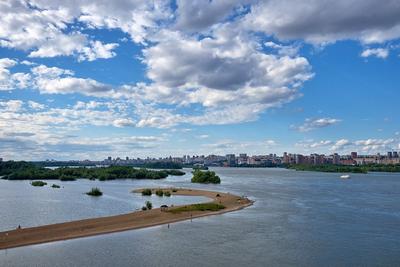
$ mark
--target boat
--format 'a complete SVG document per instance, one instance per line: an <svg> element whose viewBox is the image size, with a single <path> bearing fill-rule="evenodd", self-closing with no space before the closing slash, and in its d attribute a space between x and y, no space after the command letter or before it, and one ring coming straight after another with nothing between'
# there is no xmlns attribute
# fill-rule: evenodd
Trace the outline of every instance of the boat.
<svg viewBox="0 0 400 267"><path fill-rule="evenodd" d="M340 178L343 179L349 179L350 177L350 175L341 175Z"/></svg>

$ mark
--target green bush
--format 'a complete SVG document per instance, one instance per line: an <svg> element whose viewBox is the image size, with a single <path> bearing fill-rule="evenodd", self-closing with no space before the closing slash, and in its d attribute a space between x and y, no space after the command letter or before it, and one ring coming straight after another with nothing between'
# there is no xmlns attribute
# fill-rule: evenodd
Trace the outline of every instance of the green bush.
<svg viewBox="0 0 400 267"><path fill-rule="evenodd" d="M152 190L150 189L143 189L142 194L144 196L151 196L152 194Z"/></svg>
<svg viewBox="0 0 400 267"><path fill-rule="evenodd" d="M164 194L163 190L159 189L157 190L155 191L157 192L155 192L157 196L162 197Z"/></svg>
<svg viewBox="0 0 400 267"><path fill-rule="evenodd" d="M56 184L52 184L52 186L50 187L55 188L60 188L60 186Z"/></svg>
<svg viewBox="0 0 400 267"><path fill-rule="evenodd" d="M42 181L34 181L30 183L32 184L30 185L35 186L40 186L41 187L47 185L47 183Z"/></svg>
<svg viewBox="0 0 400 267"><path fill-rule="evenodd" d="M102 196L103 193L101 192L99 188L95 187L96 188L92 188L91 191L90 191L85 194L92 196Z"/></svg>
<svg viewBox="0 0 400 267"><path fill-rule="evenodd" d="M152 209L152 203L150 201L146 201L145 204L147 209L150 210Z"/></svg>
<svg viewBox="0 0 400 267"><path fill-rule="evenodd" d="M164 196L169 197L171 196L171 193L169 191L165 191L167 192L164 192Z"/></svg>
<svg viewBox="0 0 400 267"><path fill-rule="evenodd" d="M193 171L193 176L191 180L192 183L206 183L206 184L210 183L217 184L221 183L220 177L216 175L215 172L211 171L203 171L196 169L198 170Z"/></svg>
<svg viewBox="0 0 400 267"><path fill-rule="evenodd" d="M147 209L146 205L145 207L144 205L141 209L143 210L141 211L146 211Z"/></svg>

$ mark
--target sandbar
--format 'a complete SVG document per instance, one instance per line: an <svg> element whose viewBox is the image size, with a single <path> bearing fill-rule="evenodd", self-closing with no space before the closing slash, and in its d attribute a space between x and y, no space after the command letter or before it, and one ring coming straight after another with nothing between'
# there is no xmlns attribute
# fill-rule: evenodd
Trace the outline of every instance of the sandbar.
<svg viewBox="0 0 400 267"><path fill-rule="evenodd" d="M242 209L253 204L253 201L245 197L235 195L228 193L191 189L177 188L172 191L172 188L161 188L165 191L170 191L172 195L195 196L203 196L214 200L207 203L219 203L226 208L216 211L187 211L176 213L171 212L157 208L145 211L137 211L125 214L87 219L27 228L18 229L2 232L0 232L0 249L4 249L30 245L90 236L143 228L148 227L176 222L201 217L225 213ZM138 189L133 192L139 193L144 189ZM174 206L174 208L186 206L188 205ZM153 192L158 189L152 189Z"/></svg>

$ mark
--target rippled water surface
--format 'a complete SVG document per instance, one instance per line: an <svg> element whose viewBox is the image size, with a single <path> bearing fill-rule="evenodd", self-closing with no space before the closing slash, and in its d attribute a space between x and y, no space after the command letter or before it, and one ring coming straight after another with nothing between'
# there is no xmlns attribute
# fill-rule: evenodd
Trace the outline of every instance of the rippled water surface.
<svg viewBox="0 0 400 267"><path fill-rule="evenodd" d="M99 216L104 216L128 212L140 208L148 198L157 206L164 204L178 204L207 201L200 197L173 197L169 198L145 197L130 193L133 188L167 186L188 187L230 192L247 196L256 201L255 205L240 211L171 224L169 230L166 225L137 230L31 246L0 251L0 266L245 266L400 266L400 174L354 174L350 180L339 179L340 174L301 172L276 169L214 168L222 180L222 185L190 185L190 175L171 177L161 181L143 180L128 180L103 182L83 180L72 182L57 183L64 187L59 189L31 187L27 181L0 181L0 231L11 229L20 224L24 227ZM99 198L92 198L82 194L97 185L105 194Z"/></svg>

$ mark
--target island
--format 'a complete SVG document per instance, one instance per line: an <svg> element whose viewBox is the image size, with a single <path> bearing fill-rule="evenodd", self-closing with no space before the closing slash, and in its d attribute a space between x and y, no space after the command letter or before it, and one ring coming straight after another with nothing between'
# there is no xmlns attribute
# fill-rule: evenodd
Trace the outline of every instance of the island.
<svg viewBox="0 0 400 267"><path fill-rule="evenodd" d="M171 192L172 195L193 196L203 196L211 199L211 202L188 205L181 205L173 207L167 207L164 205L159 208L154 208L150 210L140 211L120 215L88 219L47 225L36 227L16 229L4 232L0 232L0 249L4 249L48 242L84 237L102 234L136 229L171 223L186 220L240 210L253 204L253 201L247 198L227 193L200 190L177 188L164 188L160 190ZM144 189L136 189L135 193L141 194ZM153 193L161 188L150 189Z"/></svg>
<svg viewBox="0 0 400 267"><path fill-rule="evenodd" d="M119 166L97 167L62 167L54 169L51 169L38 166L32 163L21 161L9 161L5 162L0 162L0 175L2 179L11 180L36 180L40 179L42 180L57 179L63 181L71 181L82 178L91 179L97 179L102 181L120 179L161 179L165 178L169 175L183 175L186 173L179 170L151 170L140 168L140 169L129 166Z"/></svg>
<svg viewBox="0 0 400 267"><path fill-rule="evenodd" d="M90 190L92 191L86 192L86 195L98 197L98 196L102 196L103 194L101 190L99 188L95 187Z"/></svg>
<svg viewBox="0 0 400 267"><path fill-rule="evenodd" d="M193 171L193 176L191 180L192 183L202 183L207 184L211 183L216 184L220 184L221 182L221 180L219 176L213 171L204 171L197 169Z"/></svg>

